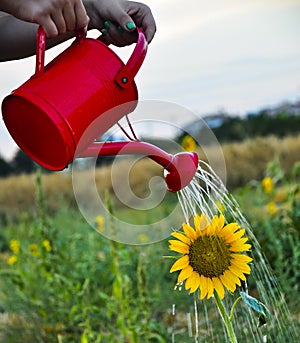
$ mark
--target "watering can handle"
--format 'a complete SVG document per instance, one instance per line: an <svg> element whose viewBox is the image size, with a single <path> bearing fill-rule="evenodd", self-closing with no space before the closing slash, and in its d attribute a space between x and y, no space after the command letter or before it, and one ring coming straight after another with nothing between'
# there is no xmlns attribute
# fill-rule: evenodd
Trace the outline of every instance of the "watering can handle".
<svg viewBox="0 0 300 343"><path fill-rule="evenodd" d="M39 26L38 28L36 42L36 63L35 72L34 76L36 77L41 76L44 72L44 62L46 46L46 35L44 30L42 26ZM76 33L76 42L80 41L86 37L86 28L82 28L84 29L77 30Z"/></svg>
<svg viewBox="0 0 300 343"><path fill-rule="evenodd" d="M44 71L44 63L46 44L46 35L44 29L41 27L43 26L39 26L37 33L36 44L36 64L34 77L35 75L36 77L42 75Z"/></svg>
<svg viewBox="0 0 300 343"><path fill-rule="evenodd" d="M137 43L132 54L129 59L126 65L120 70L115 79L116 82L120 87L125 88L130 85L140 68L144 60L147 50L147 42L144 34L141 29L137 29L138 35ZM37 32L36 49L36 65L35 72L34 76L37 77L43 74L44 70L44 63L46 44L46 35L44 29L40 25ZM86 29L81 29L76 32L76 41L80 41L86 37Z"/></svg>
<svg viewBox="0 0 300 343"><path fill-rule="evenodd" d="M126 65L120 70L115 79L116 83L122 88L128 87L131 83L139 70L143 62L146 55L148 45L144 34L141 29L137 28L138 36L137 42L133 52L128 61Z"/></svg>

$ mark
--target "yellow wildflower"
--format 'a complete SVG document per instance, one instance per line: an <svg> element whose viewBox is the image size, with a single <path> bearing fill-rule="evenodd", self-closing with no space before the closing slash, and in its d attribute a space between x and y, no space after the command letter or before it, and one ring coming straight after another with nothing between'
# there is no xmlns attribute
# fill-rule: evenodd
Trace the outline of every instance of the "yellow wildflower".
<svg viewBox="0 0 300 343"><path fill-rule="evenodd" d="M181 143L182 148L186 151L188 152L192 152L196 150L197 146L196 142L193 137L189 136L191 135L185 135Z"/></svg>
<svg viewBox="0 0 300 343"><path fill-rule="evenodd" d="M37 244L30 244L29 247L30 253L31 251L32 256L37 256L39 255L38 248Z"/></svg>
<svg viewBox="0 0 300 343"><path fill-rule="evenodd" d="M18 258L16 255L13 255L9 257L7 261L8 264L13 265L17 262Z"/></svg>
<svg viewBox="0 0 300 343"><path fill-rule="evenodd" d="M267 194L271 193L272 192L274 188L274 184L272 178L270 177L266 177L262 180L261 184L263 191Z"/></svg>
<svg viewBox="0 0 300 343"><path fill-rule="evenodd" d="M98 215L96 218L96 228L98 232L102 233L104 231L104 227L105 219L102 215Z"/></svg>
<svg viewBox="0 0 300 343"><path fill-rule="evenodd" d="M17 240L10 240L9 245L11 251L16 255L20 252L20 242Z"/></svg>
<svg viewBox="0 0 300 343"><path fill-rule="evenodd" d="M43 240L42 245L46 250L48 252L50 252L52 249L50 241L46 239L47 240Z"/></svg>
<svg viewBox="0 0 300 343"><path fill-rule="evenodd" d="M268 213L272 214L276 212L277 208L276 204L275 202L271 202L267 204L267 209Z"/></svg>

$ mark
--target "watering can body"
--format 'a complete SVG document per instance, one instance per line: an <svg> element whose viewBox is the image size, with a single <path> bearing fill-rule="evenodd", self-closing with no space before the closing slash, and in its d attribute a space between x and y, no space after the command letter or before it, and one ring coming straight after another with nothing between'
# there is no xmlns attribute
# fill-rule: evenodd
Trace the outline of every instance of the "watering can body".
<svg viewBox="0 0 300 343"><path fill-rule="evenodd" d="M134 110L137 104L138 94L134 78L143 62L147 49L147 44L144 34L138 28L138 37L136 45L126 65L122 61L108 46L96 39L86 38L85 32L78 32L75 40L71 46L44 67L44 62L46 35L40 26L37 36L36 67L35 74L28 80L4 99L2 105L3 119L8 130L19 147L37 163L50 170L62 170L77 157L90 157L123 154L140 154L151 158L165 169L164 177L169 190L175 192L188 185L196 173L198 165L198 155L194 153L180 153L173 156L150 144L138 141L124 142L98 143L94 141L102 135L120 119Z"/></svg>
<svg viewBox="0 0 300 343"><path fill-rule="evenodd" d="M99 40L85 37L85 32L77 33L76 39L69 47L46 66L44 67L45 44L46 38L43 30L40 26L37 37L36 71L32 77L4 99L2 106L3 119L9 132L21 149L40 165L51 170L62 170L72 161L79 142L83 150L104 133L122 117L134 110L138 99L138 93L134 78L144 59L148 47L143 33L138 29L138 38L135 48L126 65L122 61L110 48ZM99 125L90 133L85 143L80 140L84 132L96 118L100 118ZM107 111L115 107L116 110L107 115ZM118 105L122 110L118 110Z"/></svg>

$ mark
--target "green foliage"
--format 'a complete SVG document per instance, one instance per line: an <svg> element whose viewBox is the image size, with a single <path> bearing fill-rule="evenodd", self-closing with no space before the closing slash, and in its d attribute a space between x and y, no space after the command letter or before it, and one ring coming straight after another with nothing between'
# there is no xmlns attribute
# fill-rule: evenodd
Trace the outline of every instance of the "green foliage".
<svg viewBox="0 0 300 343"><path fill-rule="evenodd" d="M270 178L274 181L274 186L271 192L265 192L262 186L263 183L254 182L242 188L236 193L239 203L244 210L252 226L254 232L280 284L283 287L285 299L293 310L299 309L300 304L299 300L300 270L299 272L300 258L300 195L299 178L297 179L299 164L296 163L291 175L285 175L280 166L277 158L273 162L269 164L266 173L266 177Z"/></svg>
<svg viewBox="0 0 300 343"><path fill-rule="evenodd" d="M226 142L242 141L248 138L253 138L263 136L273 135L281 138L287 135L299 134L300 128L300 115L292 115L283 111L279 112L275 115L271 116L263 111L262 111L254 115L250 115L246 118L234 117L228 118L220 127L212 129L217 138L221 143Z"/></svg>

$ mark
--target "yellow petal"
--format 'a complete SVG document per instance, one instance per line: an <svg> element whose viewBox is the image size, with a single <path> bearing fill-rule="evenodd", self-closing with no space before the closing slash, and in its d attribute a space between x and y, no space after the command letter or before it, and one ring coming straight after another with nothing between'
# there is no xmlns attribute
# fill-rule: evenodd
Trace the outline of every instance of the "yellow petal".
<svg viewBox="0 0 300 343"><path fill-rule="evenodd" d="M246 230L244 229L242 229L233 234L229 237L226 240L227 243L229 243L233 242L238 239L239 239L244 235Z"/></svg>
<svg viewBox="0 0 300 343"><path fill-rule="evenodd" d="M229 249L230 251L237 252L242 252L247 251L251 249L251 245L249 244L236 244L232 245Z"/></svg>
<svg viewBox="0 0 300 343"><path fill-rule="evenodd" d="M213 233L218 232L223 228L224 224L224 217L221 213L219 216L215 215L212 220L211 223L210 227L208 231L210 232L208 233Z"/></svg>
<svg viewBox="0 0 300 343"><path fill-rule="evenodd" d="M175 271L180 270L186 267L187 265L188 267L189 261L189 257L190 256L186 255L182 257L177 260L173 265L170 270L170 274L171 273Z"/></svg>
<svg viewBox="0 0 300 343"><path fill-rule="evenodd" d="M232 264L231 263L230 270L231 272L239 278L244 281L246 281L246 278L243 273L239 268Z"/></svg>
<svg viewBox="0 0 300 343"><path fill-rule="evenodd" d="M179 232L173 232L171 235L176 238L183 242L183 243L190 244L191 240L190 242L190 239L183 234Z"/></svg>
<svg viewBox="0 0 300 343"><path fill-rule="evenodd" d="M187 254L189 253L189 249L188 245L187 247L178 246L174 245L170 245L169 247L169 251L170 250L183 254Z"/></svg>
<svg viewBox="0 0 300 343"><path fill-rule="evenodd" d="M169 240L170 245L169 248L171 250L173 250L181 253L186 254L189 252L189 246L186 244L180 241L176 240Z"/></svg>
<svg viewBox="0 0 300 343"><path fill-rule="evenodd" d="M192 288L194 289L195 285L198 281L197 282L197 277L198 273L194 271L193 271L189 277L187 279L185 283L185 288L186 290Z"/></svg>
<svg viewBox="0 0 300 343"><path fill-rule="evenodd" d="M229 291L234 292L236 288L236 286L234 282L229 279L231 278L226 277L226 271L222 274L224 275L220 275L219 278L223 284Z"/></svg>
<svg viewBox="0 0 300 343"><path fill-rule="evenodd" d="M216 230L222 229L224 227L225 221L224 216L221 214L220 214L216 221Z"/></svg>
<svg viewBox="0 0 300 343"><path fill-rule="evenodd" d="M200 289L201 293L200 295L200 299L204 299L204 298L206 295L208 291L207 284L207 278L205 276L201 275L200 276Z"/></svg>
<svg viewBox="0 0 300 343"><path fill-rule="evenodd" d="M195 292L199 287L200 283L200 278L199 274L195 272L193 279L193 284L190 288L190 294Z"/></svg>
<svg viewBox="0 0 300 343"><path fill-rule="evenodd" d="M185 246L189 246L187 244L181 241L177 240L169 240L168 242L172 245Z"/></svg>
<svg viewBox="0 0 300 343"><path fill-rule="evenodd" d="M220 232L219 235L224 238L226 239L230 237L231 237L232 234L240 228L240 226L235 222L228 224L225 226L223 228Z"/></svg>
<svg viewBox="0 0 300 343"><path fill-rule="evenodd" d="M181 270L181 272L179 273L177 281L178 283L183 281L188 278L192 274L193 270L193 269L189 264L188 266Z"/></svg>
<svg viewBox="0 0 300 343"><path fill-rule="evenodd" d="M194 216L194 226L196 231L200 231L200 226L202 214L201 215L197 214Z"/></svg>
<svg viewBox="0 0 300 343"><path fill-rule="evenodd" d="M235 253L231 254L231 256L235 259L239 261L248 263L252 261L253 260L250 256L243 254L233 254Z"/></svg>
<svg viewBox="0 0 300 343"><path fill-rule="evenodd" d="M185 235L193 241L197 239L197 235L195 230L189 225L185 223L182 225Z"/></svg>
<svg viewBox="0 0 300 343"><path fill-rule="evenodd" d="M213 294L214 290L214 284L210 278L208 278L206 279L207 283L207 291L208 289L207 295L207 299L211 298Z"/></svg>
<svg viewBox="0 0 300 343"><path fill-rule="evenodd" d="M223 285L219 279L220 278L214 277L213 276L212 281L214 285L214 287L219 295L221 299L223 299L225 294L224 288Z"/></svg>
<svg viewBox="0 0 300 343"><path fill-rule="evenodd" d="M196 231L200 232L206 229L206 228L209 224L209 223L208 219L206 215L202 213L201 215L197 214L195 215L194 220L194 224Z"/></svg>
<svg viewBox="0 0 300 343"><path fill-rule="evenodd" d="M226 277L230 278L231 282L232 281L237 285L241 286L241 283L239 278L233 273L232 273L230 269L228 270L226 270L224 274L226 273Z"/></svg>
<svg viewBox="0 0 300 343"><path fill-rule="evenodd" d="M233 245L236 244L240 244L240 245L245 243L249 240L248 239L247 237L243 238L242 238L237 241L239 242L235 242L231 244Z"/></svg>
<svg viewBox="0 0 300 343"><path fill-rule="evenodd" d="M233 259L232 261L231 259L231 264L237 267L242 273L246 274L250 274L251 270L249 266L246 263L237 261L238 260Z"/></svg>
<svg viewBox="0 0 300 343"><path fill-rule="evenodd" d="M219 218L216 214L212 219L210 224L206 229L206 234L210 235L211 234L215 233L216 229L217 227L218 229L218 220Z"/></svg>

